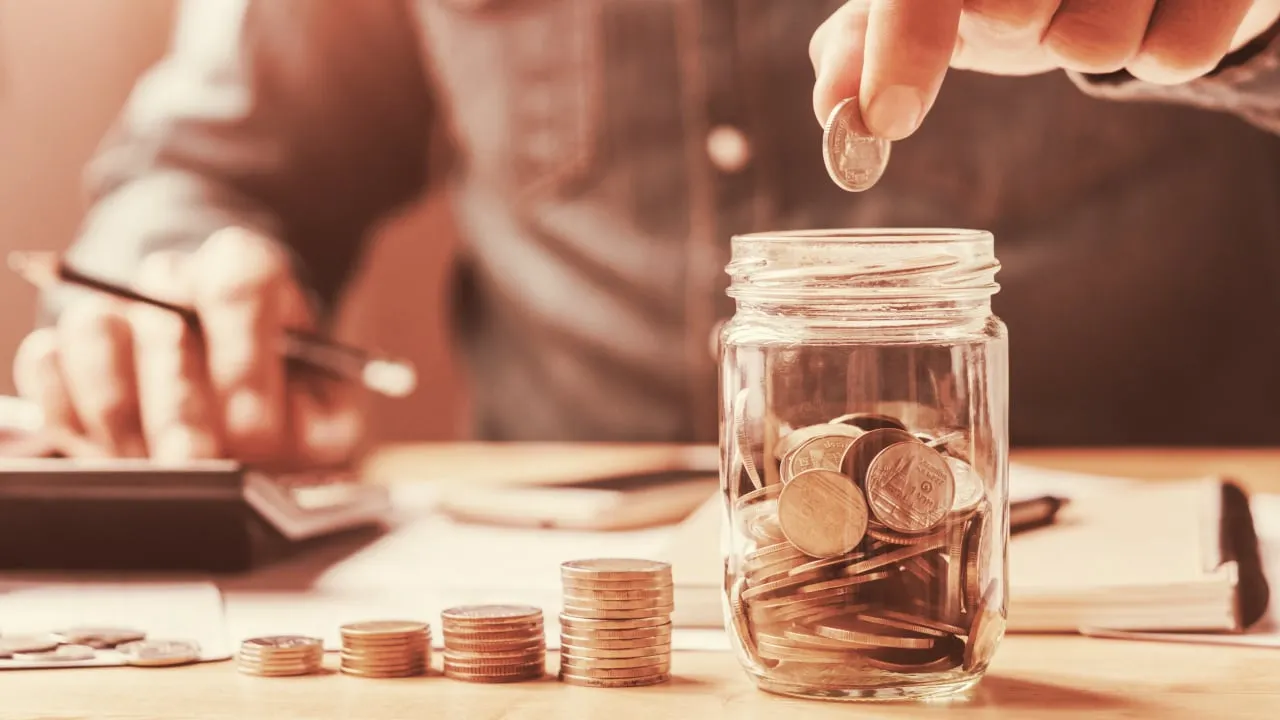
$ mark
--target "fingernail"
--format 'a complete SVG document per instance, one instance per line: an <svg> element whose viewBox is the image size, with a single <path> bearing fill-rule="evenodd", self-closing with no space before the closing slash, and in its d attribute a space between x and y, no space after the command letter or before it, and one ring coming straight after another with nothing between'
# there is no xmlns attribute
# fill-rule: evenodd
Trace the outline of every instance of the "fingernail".
<svg viewBox="0 0 1280 720"><path fill-rule="evenodd" d="M864 120L870 130L878 137L889 140L899 140L912 134L918 127L924 111L924 99L922 93L914 87L898 85L887 88L871 99L866 111Z"/></svg>

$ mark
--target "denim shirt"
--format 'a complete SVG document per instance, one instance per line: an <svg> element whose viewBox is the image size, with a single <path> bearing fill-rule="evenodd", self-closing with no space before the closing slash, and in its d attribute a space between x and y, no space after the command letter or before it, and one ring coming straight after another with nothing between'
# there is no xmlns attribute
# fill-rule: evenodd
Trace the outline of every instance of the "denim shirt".
<svg viewBox="0 0 1280 720"><path fill-rule="evenodd" d="M812 113L809 37L840 1L815 0L193 0L184 6L170 54L141 80L88 173L93 206L70 258L101 273L126 280L142 255L160 248L193 247L216 228L233 222L259 227L291 249L301 275L325 307L336 301L376 223L425 191L449 192L463 239L453 290L454 331L469 365L477 436L490 439L713 441L717 433L717 364L711 348L717 322L733 313L724 272L731 234L758 230L864 226L974 227L993 231L1002 268L995 310L1008 323L1011 340L1011 425L1014 444L1250 444L1280 442L1280 330L1280 74L1277 49L1262 43L1239 53L1209 77L1175 88L1148 86L1125 75L1001 78L953 70L921 131L896 145L886 175L869 193L845 194L828 179L821 157L821 130Z"/></svg>

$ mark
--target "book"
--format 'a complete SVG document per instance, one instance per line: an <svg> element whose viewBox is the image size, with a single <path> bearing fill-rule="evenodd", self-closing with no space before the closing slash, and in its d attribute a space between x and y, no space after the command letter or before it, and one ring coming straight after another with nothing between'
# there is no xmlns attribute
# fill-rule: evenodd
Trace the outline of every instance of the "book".
<svg viewBox="0 0 1280 720"><path fill-rule="evenodd" d="M1010 493L1013 500L1048 493L1071 499L1052 525L1011 536L1009 548L1009 632L1077 632L1087 628L1097 630L1231 633L1243 631L1262 618L1269 604L1269 587L1263 571L1247 495L1235 484L1219 477L1155 483L1041 470L1016 464L1011 470ZM677 625L710 626L723 623L721 610L725 568L721 552L723 500L718 494L691 516L674 532L663 558L673 564Z"/></svg>

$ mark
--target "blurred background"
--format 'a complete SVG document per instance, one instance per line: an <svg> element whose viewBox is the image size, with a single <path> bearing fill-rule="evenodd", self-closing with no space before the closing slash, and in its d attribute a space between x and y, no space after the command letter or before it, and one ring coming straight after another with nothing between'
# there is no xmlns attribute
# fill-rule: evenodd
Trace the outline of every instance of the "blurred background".
<svg viewBox="0 0 1280 720"><path fill-rule="evenodd" d="M163 55L177 0L0 0L0 254L15 250L63 250L71 241L85 211L81 172L138 76ZM463 434L466 406L448 345L443 316L444 276L455 241L449 215L440 202L423 202L386 225L344 306L339 333L342 339L410 358L420 368L421 382L414 396L401 400L376 399L371 419L371 441L455 439ZM0 274L0 393L13 394L11 360L18 343L30 329L35 315L35 291L15 276Z"/></svg>

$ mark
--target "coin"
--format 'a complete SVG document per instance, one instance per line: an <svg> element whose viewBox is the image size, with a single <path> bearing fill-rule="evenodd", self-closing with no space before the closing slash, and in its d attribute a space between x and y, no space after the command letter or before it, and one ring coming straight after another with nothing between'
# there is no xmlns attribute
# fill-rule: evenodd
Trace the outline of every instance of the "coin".
<svg viewBox="0 0 1280 720"><path fill-rule="evenodd" d="M542 610L538 607L517 605L474 605L449 608L442 612L442 624L461 625L474 625L489 628L506 624L517 623L541 622L543 618Z"/></svg>
<svg viewBox="0 0 1280 720"><path fill-rule="evenodd" d="M72 644L66 644L51 650L32 652L13 652L13 659L17 661L32 662L75 662L91 660L97 656L94 648L86 645Z"/></svg>
<svg viewBox="0 0 1280 720"><path fill-rule="evenodd" d="M986 665L990 660L996 647L1004 635L1006 627L1006 618L1000 607L1001 587L998 580L993 579L988 585L980 601L972 614L973 620L964 651L964 668L971 671Z"/></svg>
<svg viewBox="0 0 1280 720"><path fill-rule="evenodd" d="M955 491L955 482L949 466L941 455L918 441L891 444L875 456L868 468L865 481L871 511L881 523L895 531L911 534L928 532L939 524L951 510Z"/></svg>
<svg viewBox="0 0 1280 720"><path fill-rule="evenodd" d="M242 641L237 658L238 670L245 674L269 677L295 676L318 672L322 666L324 652L323 643L319 638L293 635L281 635L250 638Z"/></svg>
<svg viewBox="0 0 1280 720"><path fill-rule="evenodd" d="M775 458L780 461L800 446L813 439L826 436L838 436L856 439L864 432L861 428L851 425L833 422L802 427L791 431L779 439L778 443L774 447Z"/></svg>
<svg viewBox="0 0 1280 720"><path fill-rule="evenodd" d="M950 469L955 482L954 496L950 512L954 515L963 516L975 511L985 498L985 489L980 477L969 464L960 459L948 456L943 458Z"/></svg>
<svg viewBox="0 0 1280 720"><path fill-rule="evenodd" d="M856 618L826 621L815 626L816 633L821 636L859 646L900 648L907 649L923 649L932 647L936 643L936 638L924 635L911 633L894 634L881 627L870 624Z"/></svg>
<svg viewBox="0 0 1280 720"><path fill-rule="evenodd" d="M474 605L449 608L442 612L442 626L444 639L442 672L447 677L466 682L507 683L538 679L545 674L545 636L543 613L540 607L521 605Z"/></svg>
<svg viewBox="0 0 1280 720"><path fill-rule="evenodd" d="M17 653L28 653L49 651L55 649L60 643L59 638L51 635L10 635L8 636L0 636L0 658L10 657Z"/></svg>
<svg viewBox="0 0 1280 720"><path fill-rule="evenodd" d="M173 640L148 639L121 644L115 648L127 664L135 666L152 667L166 667L193 663L199 660L201 653L199 645L193 641Z"/></svg>
<svg viewBox="0 0 1280 720"><path fill-rule="evenodd" d="M964 565L962 572L962 583L964 590L964 602L966 611L972 612L980 603L983 584L988 579L984 577L987 566L986 558L989 556L987 527L989 515L985 512L978 512L970 519L965 537L963 553Z"/></svg>
<svg viewBox="0 0 1280 720"><path fill-rule="evenodd" d="M131 642L145 639L147 633L127 628L97 627L73 627L68 629L55 631L55 635L59 637L65 643L75 645L83 645L98 649L109 649L126 642Z"/></svg>
<svg viewBox="0 0 1280 720"><path fill-rule="evenodd" d="M846 553L855 548L865 535L868 517L867 504L860 490L843 474L829 470L810 470L793 477L783 490L778 502L778 522L786 538L801 551L813 557L829 557Z"/></svg>
<svg viewBox="0 0 1280 720"><path fill-rule="evenodd" d="M863 412L842 415L829 421L833 425L846 425L854 427L864 432L880 429L894 429L906 431L907 427L900 419L884 414Z"/></svg>
<svg viewBox="0 0 1280 720"><path fill-rule="evenodd" d="M409 620L387 620L350 623L341 626L342 650L340 654L340 670L343 674L367 678L396 678L422 675L430 664L430 649L431 629L428 623Z"/></svg>
<svg viewBox="0 0 1280 720"><path fill-rule="evenodd" d="M806 441L787 454L782 461L781 473L783 484L788 483L799 473L814 469L823 469L839 472L844 455L855 441L855 437L839 435L822 435Z"/></svg>
<svg viewBox="0 0 1280 720"><path fill-rule="evenodd" d="M599 558L566 562L561 565L562 578L575 579L614 580L627 581L665 579L670 585L671 569L670 563L638 559L614 558Z"/></svg>
<svg viewBox="0 0 1280 720"><path fill-rule="evenodd" d="M858 486L865 489L866 485L865 481L867 472L872 461L885 449L891 445L904 442L923 444L909 432L895 428L880 428L865 432L851 445L842 461L841 470L844 474L853 479Z"/></svg>
<svg viewBox="0 0 1280 720"><path fill-rule="evenodd" d="M877 183L886 168L892 147L888 141L869 135L863 130L859 105L855 98L846 98L834 107L824 126L823 141L823 159L830 176L837 185L846 191L859 192L869 189Z"/></svg>
<svg viewBox="0 0 1280 720"><path fill-rule="evenodd" d="M669 672L665 672L636 677L602 677L565 672L561 672L558 679L567 684L598 688L619 688L649 686L667 682L670 678Z"/></svg>
<svg viewBox="0 0 1280 720"><path fill-rule="evenodd" d="M747 427L746 407L749 396L749 389L744 388L735 396L734 407L734 439L737 455L741 462L743 470L747 475L754 488L759 489L764 486L754 460L752 445Z"/></svg>

